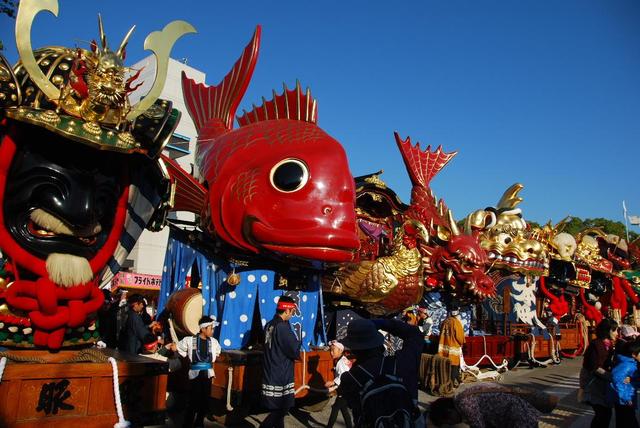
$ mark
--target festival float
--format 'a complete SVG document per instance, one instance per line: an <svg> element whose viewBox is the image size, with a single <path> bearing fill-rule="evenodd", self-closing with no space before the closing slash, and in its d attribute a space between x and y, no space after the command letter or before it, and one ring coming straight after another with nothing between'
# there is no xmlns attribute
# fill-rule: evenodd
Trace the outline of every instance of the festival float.
<svg viewBox="0 0 640 428"><path fill-rule="evenodd" d="M32 50L30 38L32 22L41 10L57 14L57 1L21 1L15 35L21 60L12 68L3 58L0 67L0 276L0 419L11 426L66 425L109 426L129 420L139 424L164 423L167 364L92 346L100 339L95 315L104 302L101 288L116 275L143 229L171 228L157 307L173 339L196 333L200 314L214 315L220 324L215 334L223 349L211 391L219 414L242 417L257 401L261 386L263 327L273 315L280 295L292 296L299 310L290 322L305 351L295 367L295 389L300 404L322 403L326 397L312 393L332 377L332 359L324 347L329 338L342 338L349 321L357 317L389 317L415 304L426 305L437 327L452 304L464 306L463 319L468 336L464 351L467 367L477 374L478 366L506 367L505 361L519 362L522 354L532 361L581 354L588 340L587 327L607 314L622 321L630 311L637 317L638 246L593 228L575 236L562 232L563 223L532 229L519 210L521 184L510 186L496 206L473 212L460 224L443 200L435 197L429 184L455 155L394 136L412 185L411 198L407 205L381 180L382 171L353 179L343 146L318 126L318 102L299 83L271 97L234 119L257 64L261 33L259 26L231 70L217 85L207 86L182 75L184 100L198 133L195 177L161 152L181 117L169 101L157 99L166 78L168 55L177 38L195 31L187 22L175 21L148 36L143 46L154 53L158 64L153 89L137 104L131 105L127 97L138 85L139 70L128 70L124 63L131 28L116 51L110 49L100 17L98 38L88 49L53 47ZM169 212L193 212L197 219L191 224L174 221ZM556 320L560 334L550 333L541 312ZM182 387L176 373L172 388Z"/></svg>
<svg viewBox="0 0 640 428"><path fill-rule="evenodd" d="M262 328L274 315L277 301L285 293L297 302L298 312L290 322L302 344L303 353L295 368L296 398L306 398L310 388L321 388L332 376L333 363L328 352L315 346L326 344L321 282L323 264L351 261L359 245L356 232L354 183L343 147L317 125L318 107L309 90L303 91L299 83L268 100L238 118L239 128L233 127L236 110L250 81L258 58L261 30L259 26L233 67L218 85L210 86L195 82L183 74L182 81L185 104L198 132L196 160L200 176L197 180L170 159L165 159L176 190L173 211L190 211L198 216L190 231L172 224L158 309L167 313L176 336L197 333L195 322L202 312L216 317L220 325L215 334L224 351L216 362L216 376L210 393L218 404L219 415L243 416L257 400L261 388ZM193 285L200 284L199 288L184 288L184 279L190 270Z"/></svg>
<svg viewBox="0 0 640 428"><path fill-rule="evenodd" d="M115 49L109 45L101 20L98 16L99 40L91 42L90 49L57 47L31 48L31 28L37 15L44 10L58 15L58 1L22 0L19 7L16 23L16 41L20 59L13 67L0 57L0 239L2 275L0 294L0 419L5 426L115 426L126 426L126 419L135 424L163 423L164 417L167 364L94 346L99 337L96 314L105 301L101 289L119 269L143 228L161 226L172 199L168 173L159 155L181 116L171 103L157 98L165 79L169 53L176 39L195 30L185 21L175 21L146 37L145 48L154 52L158 65L153 89L143 101L130 106L127 95L139 85L135 71L129 78L124 62L133 27Z"/></svg>
<svg viewBox="0 0 640 428"><path fill-rule="evenodd" d="M483 298L494 294L494 283L485 273L488 263L486 254L475 237L461 232L452 213L441 198L439 202L429 187L430 182L439 171L454 157L456 153L443 153L441 146L432 152L430 145L423 150L418 143L412 146L410 138L404 140L395 133L396 143L401 153L412 184L411 200L409 205L403 204L394 192L387 187L377 174L361 177L357 182L357 217L360 242L360 251L353 261L344 263L332 272L328 269L325 279L325 291L330 297L350 299L354 307L360 307L369 314L380 316L395 314L422 301L425 290L445 289L458 300L473 298Z"/></svg>
<svg viewBox="0 0 640 428"><path fill-rule="evenodd" d="M547 326L541 320L538 311L539 289L545 287L538 284L539 279L548 273L549 265L548 241L551 230L547 225L544 229L532 228L523 217L522 210L517 206L524 200L518 195L523 188L522 184L514 184L506 190L496 206L478 210L468 215L465 222L465 229L480 239L482 247L487 251L491 264L489 275L495 280L497 293L476 307L477 323L480 331L490 333L491 336L471 337L467 344L465 360L473 360L488 355L492 364L496 361L509 362L516 365L524 355L531 362L536 362L537 358L546 357L557 361L555 338L547 333Z"/></svg>
<svg viewBox="0 0 640 428"><path fill-rule="evenodd" d="M562 349L566 356L585 347L584 324L571 318L582 309L571 290L559 292L553 281L546 282L552 260L560 259L554 242L561 240L560 225L533 228L525 221L518 206L523 185L517 184L508 189L496 206L474 212L460 226L442 199L438 200L430 189L430 182L456 154L414 144L396 134L395 139L412 184L411 200L407 205L383 182L380 172L352 179L342 147L317 126L317 102L298 83L293 91L288 89L237 117L239 128L233 128L234 114L246 90L258 58L260 26L231 71L217 86L200 85L183 75L183 91L188 109L198 131L197 160L200 177L195 178L169 159L165 159L176 190L173 210L195 212L198 220L188 230L170 222L172 232L165 262L159 310L166 309L177 332L184 335L196 333L195 321L202 312L216 317L222 324L216 333L224 350L211 394L218 402L220 411L245 413L257 397L260 387L262 327L273 314L279 294L292 295L301 311L291 322L306 351L296 366L296 398L303 398L331 376L331 358L317 346L344 335L348 322L357 317L393 316L413 305L426 304L437 327L451 304L465 305L464 321L468 334L475 330L481 334L468 336L464 352L468 367L477 374L477 367L507 368L507 361L517 365L523 355L533 363L557 362ZM551 315L562 321L560 335L549 334L540 314L545 296ZM200 288L184 288L185 277L189 271Z"/></svg>

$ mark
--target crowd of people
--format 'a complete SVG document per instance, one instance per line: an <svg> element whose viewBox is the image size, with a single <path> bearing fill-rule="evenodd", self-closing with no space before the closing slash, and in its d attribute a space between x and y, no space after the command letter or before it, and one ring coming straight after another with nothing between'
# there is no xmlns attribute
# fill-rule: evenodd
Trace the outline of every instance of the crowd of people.
<svg viewBox="0 0 640 428"><path fill-rule="evenodd" d="M428 419L435 427L463 423L472 427L509 426L536 427L541 413L551 412L557 403L557 398L539 392L489 383L481 383L465 388L454 396L439 398L430 405L426 413L418 402L419 374L422 355L429 344L432 323L425 309L416 307L404 312L401 317L393 319L355 319L348 324L345 336L328 344L335 365L334 378L324 384L322 392L332 397L331 412L327 426L332 428L341 414L345 427L393 426L406 427L424 426ZM213 335L217 322L208 316L199 320L199 332L174 343L164 343L161 339L162 327L148 316L142 296L135 294L127 298L124 314L120 305L106 305L101 314L101 325L110 329L102 335L107 345L129 353L166 356L170 370L174 371L186 362L188 369L189 388L183 426L203 426L212 379L215 375L214 364L221 351L220 345ZM638 427L636 394L640 381L640 333L630 326L619 326L616 321L605 319L595 328L595 337L586 349L580 374L579 400L593 408L594 415L591 427L608 427L614 412L617 427ZM260 427L285 427L285 417L294 404L295 390L294 373L295 361L300 358L301 343L288 321L299 309L292 298L283 295L279 300L273 318L264 325L263 368L260 405L269 412ZM437 350L440 357L448 359L451 365L451 378L456 384L460 382L460 364L465 335L457 308L452 308L441 326ZM399 342L391 344L388 337L392 337Z"/></svg>
<svg viewBox="0 0 640 428"><path fill-rule="evenodd" d="M580 388L579 400L593 407L594 415L591 425L592 428L608 427L615 409L616 428L633 428L639 426L636 416L637 404L637 390L640 383L640 373L637 366L640 361L640 342L639 335L632 326L625 325L620 327L615 320L603 319L596 328L595 337L586 350L580 375Z"/></svg>

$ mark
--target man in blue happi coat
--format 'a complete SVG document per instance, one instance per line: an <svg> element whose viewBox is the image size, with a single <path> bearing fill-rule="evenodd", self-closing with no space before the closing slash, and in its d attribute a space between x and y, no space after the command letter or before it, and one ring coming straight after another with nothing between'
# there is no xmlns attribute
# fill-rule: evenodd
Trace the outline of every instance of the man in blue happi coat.
<svg viewBox="0 0 640 428"><path fill-rule="evenodd" d="M293 332L288 320L295 314L297 308L293 299L288 296L281 296L277 304L276 313L272 320L265 325L265 334L261 402L271 412L260 425L261 428L284 428L284 418L288 411L294 404L295 389L294 384L294 362L299 356L301 343Z"/></svg>

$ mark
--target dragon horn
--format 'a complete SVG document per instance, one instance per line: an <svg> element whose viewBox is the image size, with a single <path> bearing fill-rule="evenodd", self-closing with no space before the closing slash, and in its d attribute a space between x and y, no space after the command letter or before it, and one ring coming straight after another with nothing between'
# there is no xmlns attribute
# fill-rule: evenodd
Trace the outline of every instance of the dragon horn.
<svg viewBox="0 0 640 428"><path fill-rule="evenodd" d="M31 29L35 16L42 11L50 11L54 16L58 17L58 4L57 0L22 0L20 3L16 20L16 44L22 64L31 79L50 101L58 99L60 92L59 88L52 84L37 64L33 53L31 41Z"/></svg>
<svg viewBox="0 0 640 428"><path fill-rule="evenodd" d="M505 191L497 206L498 209L507 209L511 210L515 208L523 199L517 195L522 190L524 186L519 183L515 183Z"/></svg>
<svg viewBox="0 0 640 428"><path fill-rule="evenodd" d="M124 59L124 54L126 46L128 43L129 39L134 31L136 27L134 24L125 36L118 49L116 53L116 55L122 59Z"/></svg>
<svg viewBox="0 0 640 428"><path fill-rule="evenodd" d="M126 118L131 121L151 107L159 97L167 77L169 57L172 47L179 38L186 34L196 32L195 28L190 24L184 21L176 20L166 25L162 31L155 31L149 34L145 40L144 45L145 50L150 50L155 54L157 64L155 80L151 89L147 95L133 107Z"/></svg>
<svg viewBox="0 0 640 428"><path fill-rule="evenodd" d="M447 217L449 225L449 227L453 236L457 236L461 235L460 231L456 223L451 210L447 210Z"/></svg>
<svg viewBox="0 0 640 428"><path fill-rule="evenodd" d="M102 49L104 52L107 48L107 42L106 35L104 31L103 23L100 14L98 14L98 21L99 31Z"/></svg>

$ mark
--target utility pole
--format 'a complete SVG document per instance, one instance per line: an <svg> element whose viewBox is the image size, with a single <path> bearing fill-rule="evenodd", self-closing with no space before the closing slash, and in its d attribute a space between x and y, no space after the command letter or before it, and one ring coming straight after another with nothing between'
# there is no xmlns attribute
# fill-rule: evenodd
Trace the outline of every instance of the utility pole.
<svg viewBox="0 0 640 428"><path fill-rule="evenodd" d="M623 207L623 212L625 224L626 238L627 244L629 241L628 222L627 214L627 210L625 201L623 199L622 203Z"/></svg>

